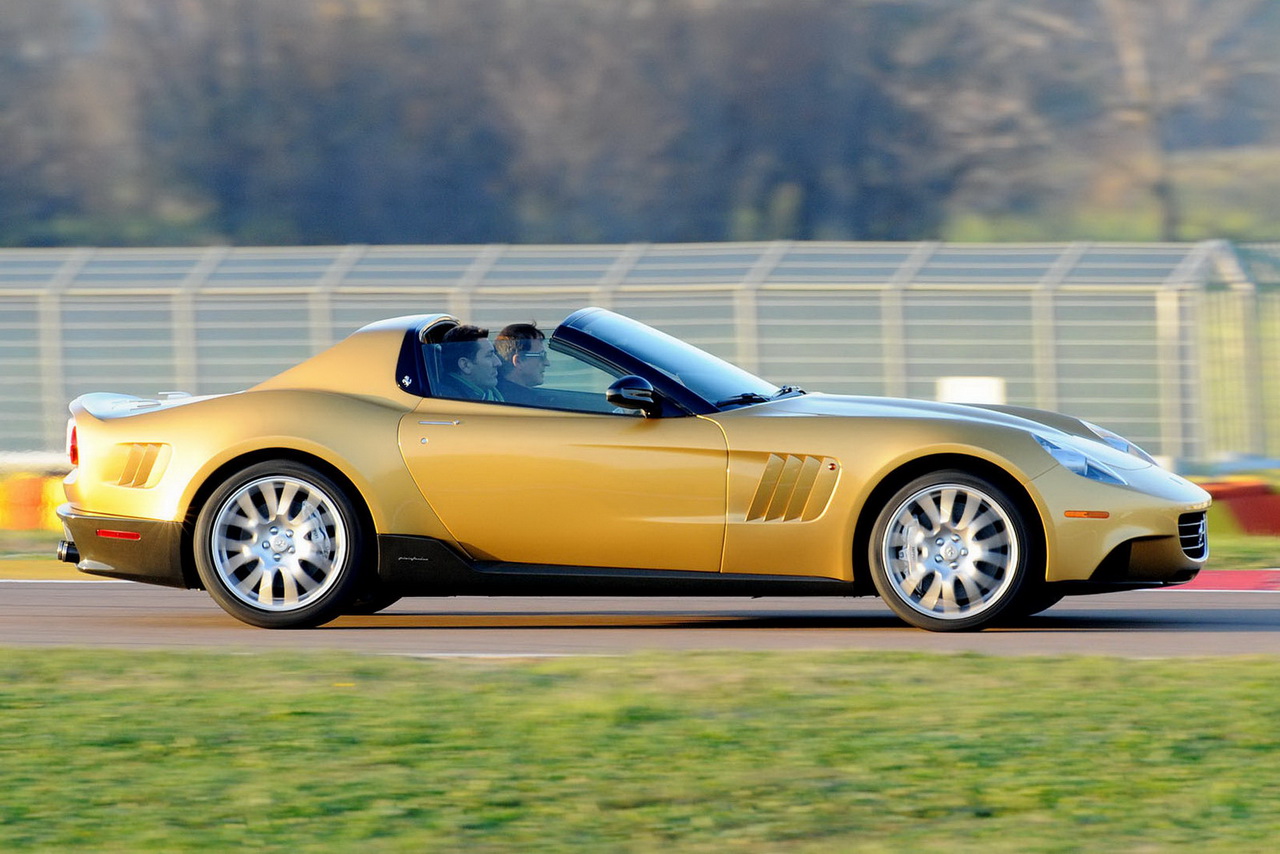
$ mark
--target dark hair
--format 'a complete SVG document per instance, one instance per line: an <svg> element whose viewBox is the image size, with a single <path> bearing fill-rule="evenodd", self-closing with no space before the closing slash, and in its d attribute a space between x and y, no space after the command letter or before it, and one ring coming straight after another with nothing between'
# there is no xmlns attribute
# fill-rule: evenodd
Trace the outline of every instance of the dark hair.
<svg viewBox="0 0 1280 854"><path fill-rule="evenodd" d="M458 325L447 331L441 340L446 358L447 369L456 367L457 359L466 358L474 361L478 351L478 341L489 337L489 330L472 325Z"/></svg>
<svg viewBox="0 0 1280 854"><path fill-rule="evenodd" d="M546 336L536 325L532 323L514 323L504 327L495 339L495 349L501 358L505 367L510 367L517 353L528 352L531 348L531 342L539 340L545 340Z"/></svg>

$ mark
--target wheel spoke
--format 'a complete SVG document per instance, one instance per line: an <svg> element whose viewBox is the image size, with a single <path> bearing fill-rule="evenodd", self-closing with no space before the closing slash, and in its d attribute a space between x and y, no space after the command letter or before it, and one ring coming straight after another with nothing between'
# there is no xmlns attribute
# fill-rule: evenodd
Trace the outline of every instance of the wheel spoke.
<svg viewBox="0 0 1280 854"><path fill-rule="evenodd" d="M280 505L278 491L280 484L273 482L263 484L260 488L260 493L263 499L264 518L269 521L277 519L279 515L279 509Z"/></svg>
<svg viewBox="0 0 1280 854"><path fill-rule="evenodd" d="M274 605L274 584L277 573L274 568L264 567L261 572L261 580L257 592L257 599L259 604L266 606Z"/></svg>
<svg viewBox="0 0 1280 854"><path fill-rule="evenodd" d="M241 580L234 584L234 589L239 590L246 599L254 596L254 592L264 576L264 568L260 564Z"/></svg>
<svg viewBox="0 0 1280 854"><path fill-rule="evenodd" d="M900 586L908 595L913 594L915 590L919 588L921 583L932 572L926 567L922 567L917 565L913 565L908 573L902 577Z"/></svg>
<svg viewBox="0 0 1280 854"><path fill-rule="evenodd" d="M233 574L243 566L256 559L251 550L246 548L239 548L233 551L228 550L225 562L225 569L228 574Z"/></svg>
<svg viewBox="0 0 1280 854"><path fill-rule="evenodd" d="M928 588L920 598L920 606L928 611L932 611L936 609L936 605L942 593L942 589L944 585L938 573L932 573Z"/></svg>
<svg viewBox="0 0 1280 854"><path fill-rule="evenodd" d="M982 513L972 520L970 524L964 528L971 532L974 537L982 531L993 525L999 524L1002 520L999 514L996 513L994 509L988 506L984 508Z"/></svg>
<svg viewBox="0 0 1280 854"><path fill-rule="evenodd" d="M297 526L303 524L304 520L309 524L314 525L320 523L320 518L316 507L312 503L310 495L305 495L298 513L291 517L286 519L289 524Z"/></svg>
<svg viewBox="0 0 1280 854"><path fill-rule="evenodd" d="M988 553L993 552L1008 545L1010 541L1008 532L1004 530L1000 530L985 539L975 541L975 545Z"/></svg>
<svg viewBox="0 0 1280 854"><path fill-rule="evenodd" d="M295 606L299 600L299 591L301 586L298 582L298 575L301 571L295 566L282 567L278 575L282 583L282 603L286 606Z"/></svg>
<svg viewBox="0 0 1280 854"><path fill-rule="evenodd" d="M977 577L980 573L963 573L958 576L958 581L964 591L967 602L970 603L981 601L985 591L990 588L990 584L978 584ZM981 576L988 581L994 582L996 580L988 576Z"/></svg>
<svg viewBox="0 0 1280 854"><path fill-rule="evenodd" d="M924 497L917 499L916 504L930 521L929 533L937 532L940 528L942 519L936 496L931 495L926 498Z"/></svg>
<svg viewBox="0 0 1280 854"><path fill-rule="evenodd" d="M955 526L958 530L968 530L972 528L975 518L983 506L982 502L974 500L970 497L966 502L960 518L956 521Z"/></svg>
<svg viewBox="0 0 1280 854"><path fill-rule="evenodd" d="M282 518L285 522L289 521L287 517L289 509L292 505L296 498L297 494L301 488L301 485L293 481L289 481L284 484L279 497L276 514L277 518Z"/></svg>
<svg viewBox="0 0 1280 854"><path fill-rule="evenodd" d="M257 524L260 520L260 515L257 507L252 500L251 495L246 491L239 496L236 503L243 512L243 520L249 525Z"/></svg>
<svg viewBox="0 0 1280 854"><path fill-rule="evenodd" d="M957 490L953 489L944 489L939 493L938 508L940 523L951 523L954 510L954 507Z"/></svg>
<svg viewBox="0 0 1280 854"><path fill-rule="evenodd" d="M960 612L962 608L956 595L955 584L955 578L941 582L937 603L935 605L935 610L940 611L945 614L955 614Z"/></svg>

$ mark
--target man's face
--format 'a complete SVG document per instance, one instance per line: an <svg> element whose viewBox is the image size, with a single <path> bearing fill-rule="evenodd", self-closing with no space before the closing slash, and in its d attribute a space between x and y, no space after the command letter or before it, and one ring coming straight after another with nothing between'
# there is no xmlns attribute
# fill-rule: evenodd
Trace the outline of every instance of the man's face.
<svg viewBox="0 0 1280 854"><path fill-rule="evenodd" d="M491 388L496 387L498 378L498 370L501 360L495 351L493 343L488 339L481 339L476 342L476 352L473 359L460 359L460 366L468 379L480 388Z"/></svg>
<svg viewBox="0 0 1280 854"><path fill-rule="evenodd" d="M509 381L527 387L535 387L543 383L548 362L548 354L544 340L533 340L529 350L517 352L514 356L512 368L507 377Z"/></svg>

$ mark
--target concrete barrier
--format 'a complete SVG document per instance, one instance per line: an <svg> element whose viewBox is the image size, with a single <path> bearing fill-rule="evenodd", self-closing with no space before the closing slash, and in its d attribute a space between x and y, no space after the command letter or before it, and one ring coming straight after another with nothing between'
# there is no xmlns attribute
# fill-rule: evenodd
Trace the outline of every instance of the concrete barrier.
<svg viewBox="0 0 1280 854"><path fill-rule="evenodd" d="M1280 536L1280 497L1266 481L1245 477L1239 477L1199 483L1214 497L1215 509L1224 512L1239 533L1255 535Z"/></svg>
<svg viewBox="0 0 1280 854"><path fill-rule="evenodd" d="M0 476L0 530L43 530L60 531L61 525L55 512L58 505L65 501L62 485L62 476L21 473Z"/></svg>

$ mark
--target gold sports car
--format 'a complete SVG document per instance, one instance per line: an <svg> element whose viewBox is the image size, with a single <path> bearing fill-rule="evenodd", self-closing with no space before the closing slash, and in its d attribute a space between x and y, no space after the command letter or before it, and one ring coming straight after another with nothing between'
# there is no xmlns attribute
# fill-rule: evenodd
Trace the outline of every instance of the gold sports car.
<svg viewBox="0 0 1280 854"><path fill-rule="evenodd" d="M878 595L906 622L932 631L975 629L1044 610L1065 595L1168 585L1192 580L1207 558L1207 492L1160 467L1145 452L1111 432L1069 416L1009 406L962 406L920 401L828 395L774 385L646 325L600 308L585 308L567 317L545 341L531 341L524 359L541 359L545 373L518 396L495 393L493 345L442 313L375 322L299 365L242 392L217 396L89 394L72 401L67 444L74 469L67 478L60 557L87 573L184 588L204 588L228 613L252 625L273 628L315 627L344 614L373 613L402 596L497 595Z"/></svg>

